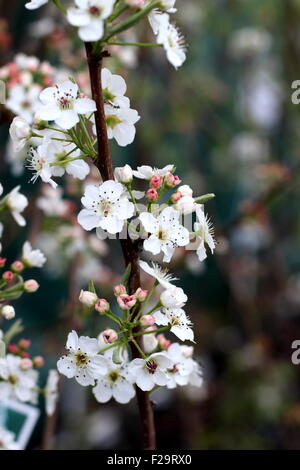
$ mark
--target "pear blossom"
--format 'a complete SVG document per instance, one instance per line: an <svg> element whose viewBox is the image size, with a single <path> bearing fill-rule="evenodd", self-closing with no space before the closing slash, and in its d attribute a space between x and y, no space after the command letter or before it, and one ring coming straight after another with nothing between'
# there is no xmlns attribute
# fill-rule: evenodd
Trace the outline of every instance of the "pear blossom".
<svg viewBox="0 0 300 470"><path fill-rule="evenodd" d="M18 446L15 441L15 434L0 426L0 450L18 450Z"/></svg>
<svg viewBox="0 0 300 470"><path fill-rule="evenodd" d="M143 260L139 260L139 265L144 272L145 272L156 279L165 289L169 289L174 287L171 281L175 281L179 279L174 277L169 273L168 269L166 269L162 268L159 264L151 262L151 266Z"/></svg>
<svg viewBox="0 0 300 470"><path fill-rule="evenodd" d="M79 297L79 301L83 304L89 307L95 306L96 302L98 301L98 297L95 293L88 291L81 290Z"/></svg>
<svg viewBox="0 0 300 470"><path fill-rule="evenodd" d="M164 353L154 353L145 359L139 358L134 359L129 363L128 368L129 372L137 386L144 391L150 391L156 385L163 386L167 384L168 380L167 372L166 372L168 368L172 367L172 360Z"/></svg>
<svg viewBox="0 0 300 470"><path fill-rule="evenodd" d="M162 308L161 310L157 310L152 314L155 319L156 324L164 326L171 325L170 331L176 335L181 341L189 340L190 341L194 341L194 334L191 328L192 325L189 319L183 309L179 308Z"/></svg>
<svg viewBox="0 0 300 470"><path fill-rule="evenodd" d="M143 335L142 340L143 351L147 354L150 354L154 352L158 345L158 340L155 334L154 333L152 334L151 333ZM151 325L150 327L145 330L148 331L154 330L157 328L155 327L151 328Z"/></svg>
<svg viewBox="0 0 300 470"><path fill-rule="evenodd" d="M187 297L182 288L177 287L173 286L173 287L169 288L162 292L160 296L160 300L163 306L167 308L180 308L184 306L187 300Z"/></svg>
<svg viewBox="0 0 300 470"><path fill-rule="evenodd" d="M10 354L7 354L5 358L0 358L0 399L5 400L10 398L14 398L23 402L27 402L36 403L37 397L36 387L37 387L38 372L32 369L26 370L22 370L22 361L21 357Z"/></svg>
<svg viewBox="0 0 300 470"><path fill-rule="evenodd" d="M88 98L78 98L78 86L70 80L66 80L60 84L53 87L48 87L41 92L39 96L42 106L39 107L38 112L39 118L43 120L50 121L54 120L57 125L66 130L75 126L79 121L79 115L91 113L97 109L94 101Z"/></svg>
<svg viewBox="0 0 300 470"><path fill-rule="evenodd" d="M148 15L148 19L153 32L156 35L158 35L161 29L167 29L168 25L169 25L170 19L169 15L167 13L157 9L153 9Z"/></svg>
<svg viewBox="0 0 300 470"><path fill-rule="evenodd" d="M139 167L137 167L137 170L133 170L133 175L137 178L141 179L150 180L155 176L159 176L163 177L167 175L169 173L175 171L175 166L171 164L172 165L168 165L161 169L153 168L152 167L147 165L143 165Z"/></svg>
<svg viewBox="0 0 300 470"><path fill-rule="evenodd" d="M54 216L61 217L66 215L69 205L68 201L62 199L63 191L60 187L55 189L48 185L44 185L42 188L42 196L37 199L36 203L37 207L43 211L45 215L50 216Z"/></svg>
<svg viewBox="0 0 300 470"><path fill-rule="evenodd" d="M188 380L188 384L193 386L196 387L201 387L203 383L203 375L202 370L199 364L194 360L192 360L193 369L189 375Z"/></svg>
<svg viewBox="0 0 300 470"><path fill-rule="evenodd" d="M114 174L115 180L123 184L127 184L131 182L133 178L133 173L131 168L130 165L126 164L125 166L121 167L116 167L114 171Z"/></svg>
<svg viewBox="0 0 300 470"><path fill-rule="evenodd" d="M19 192L20 186L16 186L6 197L5 200L7 208L9 209L13 217L17 223L17 224L21 226L25 226L26 222L24 218L21 214L27 206L28 204L28 198Z"/></svg>
<svg viewBox="0 0 300 470"><path fill-rule="evenodd" d="M22 260L24 264L28 267L37 267L41 268L45 263L46 262L46 258L42 251L39 249L33 249L29 241L26 241L23 246L22 253Z"/></svg>
<svg viewBox="0 0 300 470"><path fill-rule="evenodd" d="M11 123L9 131L13 146L14 151L19 152L25 147L29 140L31 136L31 130L30 126L26 120L20 116L16 116Z"/></svg>
<svg viewBox="0 0 300 470"><path fill-rule="evenodd" d="M135 395L135 390L133 384L128 379L127 365L118 365L113 363L112 361L105 358L107 365L107 372L105 375L99 376L97 380L97 385L93 389L93 393L97 401L101 403L107 403L112 397L118 402L124 404L128 403Z"/></svg>
<svg viewBox="0 0 300 470"><path fill-rule="evenodd" d="M195 201L193 197L186 195L179 198L174 205L174 208L179 211L180 214L189 214L195 211ZM179 190L176 194L180 194Z"/></svg>
<svg viewBox="0 0 300 470"><path fill-rule="evenodd" d="M66 348L68 350L68 354L60 358L57 363L57 367L59 372L69 378L75 377L76 381L82 386L95 385L95 379L98 374L105 374L107 370L107 362L104 357L98 354L99 346L97 339L92 338L85 336L78 337L77 333L74 330L69 333Z"/></svg>
<svg viewBox="0 0 300 470"><path fill-rule="evenodd" d="M81 210L78 216L78 223L86 230L90 230L97 227L100 227L110 233L115 234L122 231L124 221L133 216L134 211L134 207L133 203L129 201L125 194L126 188L121 184L112 180L108 180L99 186L91 185L87 186L84 195L81 200L85 208L86 209Z"/></svg>
<svg viewBox="0 0 300 470"><path fill-rule="evenodd" d="M114 138L120 146L126 146L132 143L135 137L136 130L134 125L139 121L140 117L137 111L128 107L124 107L116 108L109 104L105 104L104 108L105 112L105 116L107 127L108 138L110 139Z"/></svg>
<svg viewBox="0 0 300 470"><path fill-rule="evenodd" d="M81 152L72 144L66 143L59 141L53 140L53 137L63 138L61 133L58 132L53 135L48 147L49 160L51 160L51 172L53 176L57 176L59 177L63 176L65 172L70 175L83 181L90 172L90 167L83 159L79 158Z"/></svg>
<svg viewBox="0 0 300 470"><path fill-rule="evenodd" d="M101 76L103 97L104 103L112 105L116 107L125 107L130 108L130 102L128 98L124 96L127 88L125 80L120 75L112 74L107 68L103 68L101 72Z"/></svg>
<svg viewBox="0 0 300 470"><path fill-rule="evenodd" d="M43 182L48 183L55 189L57 187L57 183L52 179L53 174L53 170L51 166L54 160L54 155L49 153L49 146L51 145L51 141L49 137L45 136L42 141L41 145L39 145L35 150L32 146L30 149L28 159L28 163L27 168L34 172L34 173L30 181L35 182L39 176Z"/></svg>
<svg viewBox="0 0 300 470"><path fill-rule="evenodd" d="M17 115L23 118L30 124L32 123L34 115L38 108L39 102L38 98L41 90L41 87L38 85L32 85L29 87L25 87L20 84L13 86L10 90L9 97L5 104L6 108L10 110Z"/></svg>
<svg viewBox="0 0 300 470"><path fill-rule="evenodd" d="M196 233L196 239L198 243L198 247L196 252L200 261L203 261L207 256L206 251L205 244L207 244L213 254L215 247L215 241L213 235L213 230L212 225L205 215L204 211L201 205L196 205L198 206L196 210L197 220L194 225L194 229Z"/></svg>
<svg viewBox="0 0 300 470"><path fill-rule="evenodd" d="M167 58L169 61L176 69L182 65L186 59L186 47L183 35L180 32L177 27L170 23L160 26L157 36L157 43L162 44L166 52Z"/></svg>
<svg viewBox="0 0 300 470"><path fill-rule="evenodd" d="M109 17L113 10L113 7L115 0L75 0L76 8L69 8L67 11L67 20L74 26L79 27L79 36L84 42L97 41L103 37L104 31L104 20Z"/></svg>
<svg viewBox="0 0 300 470"><path fill-rule="evenodd" d="M167 384L167 388L171 389L176 387L178 385L182 386L188 384L190 376L194 370L194 366L192 358L187 358L184 354L181 346L177 343L173 343L168 349L167 354L169 358L173 361L172 367L168 369L169 380Z"/></svg>
<svg viewBox="0 0 300 470"><path fill-rule="evenodd" d="M47 0L31 0L25 4L25 8L29 9L27 10L32 10L37 9L44 5L49 1Z"/></svg>
<svg viewBox="0 0 300 470"><path fill-rule="evenodd" d="M150 233L150 237L144 241L144 249L156 255L163 251L164 254L163 261L168 262L170 261L177 246L186 246L189 242L189 231L179 223L178 219L179 217L179 213L171 207L167 207L161 212L157 218L150 213L144 211L139 217L140 221L147 232Z"/></svg>
<svg viewBox="0 0 300 470"><path fill-rule="evenodd" d="M53 369L49 371L47 379L46 386L44 391L45 395L45 402L46 412L48 416L52 416L55 412L58 395L58 388L59 376L57 371Z"/></svg>

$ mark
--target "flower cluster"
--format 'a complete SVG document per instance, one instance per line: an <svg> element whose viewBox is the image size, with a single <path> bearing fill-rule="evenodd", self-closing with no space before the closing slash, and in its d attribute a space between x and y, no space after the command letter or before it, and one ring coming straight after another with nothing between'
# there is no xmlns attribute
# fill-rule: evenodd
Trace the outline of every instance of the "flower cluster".
<svg viewBox="0 0 300 470"><path fill-rule="evenodd" d="M182 345L176 342L173 343L164 336L163 331L169 331L182 341L194 341L194 336L191 323L183 308L188 298L182 289L172 285L173 277L157 265L149 266L146 262L140 261L141 268L155 279L153 286L150 292L139 287L134 294L128 294L126 286L121 284L114 287L114 291L118 313L113 312L107 299L97 297L95 290L81 291L79 299L86 308L93 309L101 315L107 317L118 326L118 331L108 328L100 333L97 339L84 336L79 337L75 331L69 333L66 348L68 353L59 359L57 365L59 372L69 378L74 378L82 386L93 386L93 393L97 401L104 403L113 398L120 403L127 403L135 396L134 384L144 391L151 391L160 386L171 388L186 385L202 386L202 372L197 362L192 359L193 347ZM129 344L134 347L142 354L140 358L130 358ZM146 307L151 297L157 293L157 289L161 291L154 307Z"/></svg>

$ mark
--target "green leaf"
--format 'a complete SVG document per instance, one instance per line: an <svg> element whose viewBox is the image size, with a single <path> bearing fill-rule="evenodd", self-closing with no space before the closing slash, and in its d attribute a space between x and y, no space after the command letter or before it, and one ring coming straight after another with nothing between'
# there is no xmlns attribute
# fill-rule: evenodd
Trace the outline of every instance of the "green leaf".
<svg viewBox="0 0 300 470"><path fill-rule="evenodd" d="M94 281L92 280L89 281L88 289L89 291L96 294L95 286L94 285Z"/></svg>
<svg viewBox="0 0 300 470"><path fill-rule="evenodd" d="M123 284L126 288L127 289L128 289L128 285L131 272L131 264L130 262L127 266L121 282L121 284Z"/></svg>
<svg viewBox="0 0 300 470"><path fill-rule="evenodd" d="M0 358L4 357L6 353L6 345L4 341L0 340Z"/></svg>

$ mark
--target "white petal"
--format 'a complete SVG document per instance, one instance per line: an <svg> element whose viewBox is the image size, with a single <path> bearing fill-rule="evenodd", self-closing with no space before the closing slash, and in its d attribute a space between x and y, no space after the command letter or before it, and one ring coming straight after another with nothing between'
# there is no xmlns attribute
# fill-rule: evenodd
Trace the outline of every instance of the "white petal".
<svg viewBox="0 0 300 470"><path fill-rule="evenodd" d="M84 180L89 173L90 171L90 167L84 160L80 159L79 160L75 160L69 163L68 164L66 168L66 172L76 178L81 179L79 180Z"/></svg>
<svg viewBox="0 0 300 470"><path fill-rule="evenodd" d="M153 215L147 212L143 212L139 217L144 227L147 232L152 233L156 231L158 227L158 222Z"/></svg>
<svg viewBox="0 0 300 470"><path fill-rule="evenodd" d="M127 381L125 380L119 380L113 389L113 396L118 403L124 404L128 403L135 395L135 389L133 385Z"/></svg>
<svg viewBox="0 0 300 470"><path fill-rule="evenodd" d="M73 378L75 376L77 368L76 367L72 358L68 356L63 356L65 357L60 358L57 363L57 367L59 372L69 378Z"/></svg>
<svg viewBox="0 0 300 470"><path fill-rule="evenodd" d="M153 388L154 384L153 376L149 373L143 369L142 369L139 375L137 376L136 377L136 385L144 391L149 391Z"/></svg>
<svg viewBox="0 0 300 470"><path fill-rule="evenodd" d="M92 20L88 25L80 27L79 30L79 35L82 40L86 42L89 42L96 41L102 38L104 31L103 21L101 20Z"/></svg>
<svg viewBox="0 0 300 470"><path fill-rule="evenodd" d="M66 346L66 350L67 349L71 351L77 351L78 347L78 342L79 340L76 331L72 330L68 335Z"/></svg>
<svg viewBox="0 0 300 470"><path fill-rule="evenodd" d="M81 336L78 341L78 349L79 349L83 352L87 353L89 355L96 355L99 349L99 345L97 339L88 337L89 336Z"/></svg>
<svg viewBox="0 0 300 470"><path fill-rule="evenodd" d="M112 397L112 391L110 387L107 383L108 382L103 380L99 380L96 386L92 390L95 397L98 402L103 403L107 403Z"/></svg>
<svg viewBox="0 0 300 470"><path fill-rule="evenodd" d="M77 218L78 222L84 229L88 231L92 230L92 229L100 226L101 218L100 216L95 215L92 211L87 209L82 209L79 213Z"/></svg>
<svg viewBox="0 0 300 470"><path fill-rule="evenodd" d="M84 26L88 25L90 21L90 17L88 13L82 10L75 8L69 8L67 11L67 18L70 24L77 27Z"/></svg>
<svg viewBox="0 0 300 470"><path fill-rule="evenodd" d="M73 110L63 110L58 118L55 118L55 122L63 129L70 129L76 125L79 121L79 118L77 113Z"/></svg>
<svg viewBox="0 0 300 470"><path fill-rule="evenodd" d="M96 111L96 105L94 100L86 98L80 98L76 100L74 104L74 110L79 114L85 114L90 113Z"/></svg>
<svg viewBox="0 0 300 470"><path fill-rule="evenodd" d="M91 376L86 368L81 368L83 369L77 369L77 371L75 377L76 380L80 385L85 386L94 385L95 383L95 381L93 377Z"/></svg>

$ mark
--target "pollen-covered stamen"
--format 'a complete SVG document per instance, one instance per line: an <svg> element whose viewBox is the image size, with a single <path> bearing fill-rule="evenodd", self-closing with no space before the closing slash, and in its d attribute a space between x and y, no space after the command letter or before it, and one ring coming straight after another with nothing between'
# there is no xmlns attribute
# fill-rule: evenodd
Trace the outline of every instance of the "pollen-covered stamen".
<svg viewBox="0 0 300 470"><path fill-rule="evenodd" d="M158 366L156 362L154 360L150 360L146 362L146 366L148 371L150 374L154 374L155 373Z"/></svg>
<svg viewBox="0 0 300 470"><path fill-rule="evenodd" d="M90 15L97 18L98 16L99 18L102 14L103 9L98 7L99 6L93 5L91 5L88 10Z"/></svg>
<svg viewBox="0 0 300 470"><path fill-rule="evenodd" d="M32 105L32 103L30 101L26 100L24 100L21 104L22 109L27 110L25 109L30 109Z"/></svg>
<svg viewBox="0 0 300 470"><path fill-rule="evenodd" d="M118 379L120 376L119 372L116 370L111 370L108 375L109 378L111 382L115 383Z"/></svg>
<svg viewBox="0 0 300 470"><path fill-rule="evenodd" d="M179 370L177 366L177 364L174 364L172 368L168 369L168 373L173 374L175 374L179 372Z"/></svg>
<svg viewBox="0 0 300 470"><path fill-rule="evenodd" d="M79 352L75 354L74 357L77 367L83 367L87 365L89 361L89 359L86 353L80 352Z"/></svg>
<svg viewBox="0 0 300 470"><path fill-rule="evenodd" d="M18 377L14 375L10 375L8 378L8 382L12 385L16 385L17 384L19 379L18 378Z"/></svg>

